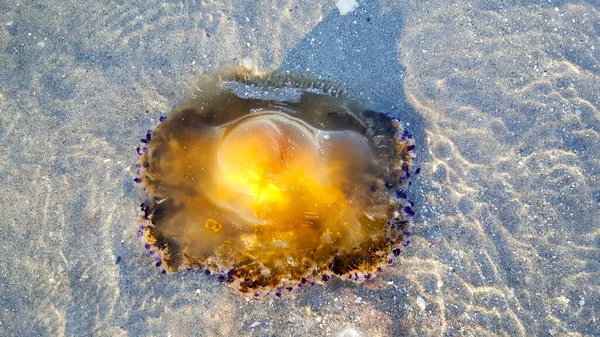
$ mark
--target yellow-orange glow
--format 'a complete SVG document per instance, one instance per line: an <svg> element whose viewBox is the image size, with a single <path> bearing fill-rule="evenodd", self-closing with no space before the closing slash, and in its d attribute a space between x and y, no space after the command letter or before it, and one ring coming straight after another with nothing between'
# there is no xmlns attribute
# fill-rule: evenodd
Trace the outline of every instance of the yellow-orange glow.
<svg viewBox="0 0 600 337"><path fill-rule="evenodd" d="M151 226L146 228L146 239L160 252L167 269L177 271L180 267L205 268L218 273L228 270L227 279L243 292L276 289L305 281L326 279L328 274L347 275L356 280L366 277L395 256L392 250L402 245L402 230L408 228L409 220L401 215L402 202L393 197L394 190L405 186L400 178L412 158L406 149L410 141L400 138L401 126L382 114L371 111L352 101L325 95L306 94L299 102L278 103L282 110L269 101L243 99L219 87L214 79L203 82L203 91L172 114L169 119L155 130L147 152L142 155L144 187L151 198L149 202Z"/></svg>

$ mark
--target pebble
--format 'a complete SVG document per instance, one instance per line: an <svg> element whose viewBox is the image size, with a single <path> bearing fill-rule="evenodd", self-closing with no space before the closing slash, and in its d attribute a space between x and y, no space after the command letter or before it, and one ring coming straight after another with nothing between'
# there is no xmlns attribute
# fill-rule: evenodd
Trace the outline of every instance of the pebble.
<svg viewBox="0 0 600 337"><path fill-rule="evenodd" d="M338 0L336 4L341 15L345 15L351 13L359 7L359 3L355 0Z"/></svg>

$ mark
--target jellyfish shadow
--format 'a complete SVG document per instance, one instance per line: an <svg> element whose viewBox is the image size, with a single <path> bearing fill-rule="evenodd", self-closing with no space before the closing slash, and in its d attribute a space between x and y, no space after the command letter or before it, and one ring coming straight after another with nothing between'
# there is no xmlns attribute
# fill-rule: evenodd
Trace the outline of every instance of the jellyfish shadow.
<svg viewBox="0 0 600 337"><path fill-rule="evenodd" d="M376 107L398 117L403 121L411 123L410 129L414 133L422 129L423 122L407 101L404 92L402 77L405 70L398 57L398 42L403 26L403 19L399 11L392 11L381 15L381 1L374 1L367 4L362 3L355 12L343 16L335 9L316 26L288 53L280 66L280 70L310 72L343 84L354 97L370 103Z"/></svg>

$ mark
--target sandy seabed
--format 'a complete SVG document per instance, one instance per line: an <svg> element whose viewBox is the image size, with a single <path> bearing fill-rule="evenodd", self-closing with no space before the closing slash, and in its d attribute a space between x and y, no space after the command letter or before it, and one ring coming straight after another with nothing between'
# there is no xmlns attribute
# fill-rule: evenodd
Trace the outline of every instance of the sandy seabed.
<svg viewBox="0 0 600 337"><path fill-rule="evenodd" d="M600 336L600 225L600 7L596 1L358 1L358 7L345 5L342 16L335 1L215 1L158 2L4 1L0 5L0 210L5 216L0 224L0 336L468 336ZM352 94L407 122L417 141L418 164L423 172L411 187L409 196L416 204L416 223L410 246L397 264L374 280L359 285L338 280L278 298L247 299L198 272L162 275L137 239L139 195L133 181L137 141L182 100L194 76L216 66L236 63L249 58L259 67L307 72L345 83Z"/></svg>

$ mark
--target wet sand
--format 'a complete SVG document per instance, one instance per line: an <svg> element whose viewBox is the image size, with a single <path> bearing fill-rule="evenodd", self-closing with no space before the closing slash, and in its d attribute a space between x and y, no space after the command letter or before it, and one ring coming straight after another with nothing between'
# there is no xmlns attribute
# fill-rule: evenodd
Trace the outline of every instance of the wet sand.
<svg viewBox="0 0 600 337"><path fill-rule="evenodd" d="M0 210L5 217L0 225L0 335L5 336L438 336L600 336L600 98L600 6L592 1L505 4L487 1L358 1L358 7L341 16L335 1L313 2L296 1L259 3L225 1L161 3L2 2L0 9ZM133 180L138 140L182 100L195 75L216 66L236 63L247 57L262 68L304 71L344 83L355 97L371 103L405 121L417 139L417 163L422 173L409 189L417 214L413 237L401 260L374 280L358 285L333 279L328 284L274 298L250 300L198 272L162 275L137 239L139 195Z"/></svg>

